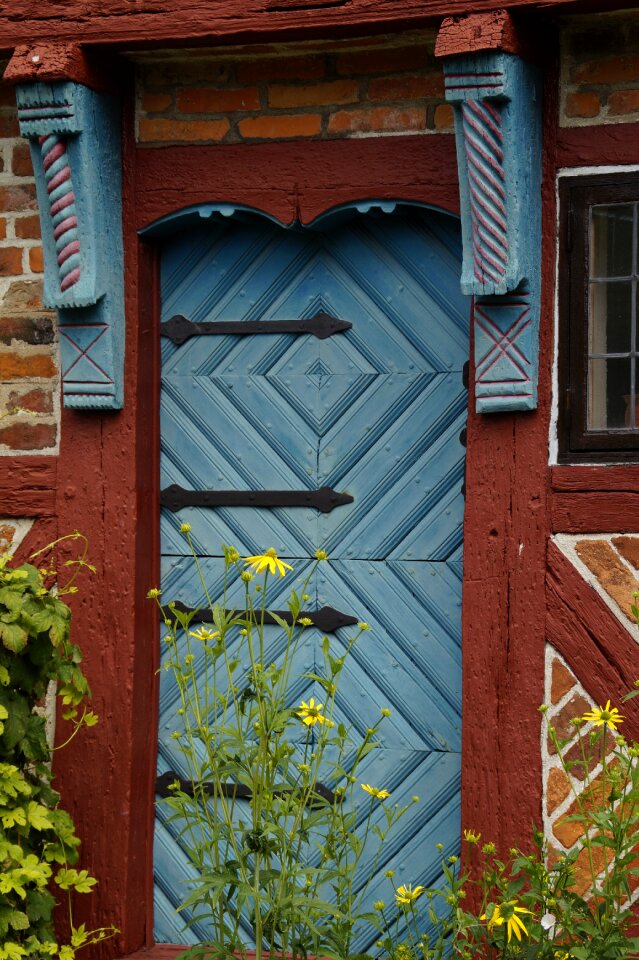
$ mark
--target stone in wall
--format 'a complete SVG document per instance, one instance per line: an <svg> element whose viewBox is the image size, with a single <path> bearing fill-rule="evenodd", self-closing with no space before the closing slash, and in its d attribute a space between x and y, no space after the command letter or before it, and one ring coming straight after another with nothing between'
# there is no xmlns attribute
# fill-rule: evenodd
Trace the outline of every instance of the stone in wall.
<svg viewBox="0 0 639 960"><path fill-rule="evenodd" d="M33 174L28 145L18 131L13 87L0 84L0 455L56 453L59 440L59 365L56 338L55 314L42 308L42 253Z"/></svg>
<svg viewBox="0 0 639 960"><path fill-rule="evenodd" d="M561 59L562 63L560 125L565 126L585 126L600 124L637 122L639 118L639 15L632 11L627 13L603 14L573 17L566 21L561 32Z"/></svg>

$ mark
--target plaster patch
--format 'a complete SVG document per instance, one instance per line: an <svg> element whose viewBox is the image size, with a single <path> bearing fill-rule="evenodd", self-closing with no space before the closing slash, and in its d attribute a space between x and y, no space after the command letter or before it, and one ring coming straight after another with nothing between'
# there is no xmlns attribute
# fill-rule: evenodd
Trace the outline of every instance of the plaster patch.
<svg viewBox="0 0 639 960"><path fill-rule="evenodd" d="M33 525L34 520L25 518L20 519L12 518L4 518L0 517L0 554L7 553L13 553L18 549Z"/></svg>

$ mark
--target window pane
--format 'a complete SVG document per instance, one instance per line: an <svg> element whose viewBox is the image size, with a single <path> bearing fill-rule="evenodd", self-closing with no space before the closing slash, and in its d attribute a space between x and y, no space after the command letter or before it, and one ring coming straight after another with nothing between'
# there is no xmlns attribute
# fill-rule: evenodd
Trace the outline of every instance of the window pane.
<svg viewBox="0 0 639 960"><path fill-rule="evenodd" d="M588 386L588 430L621 429L625 428L629 407L630 383L630 359L601 359L589 361Z"/></svg>
<svg viewBox="0 0 639 960"><path fill-rule="evenodd" d="M612 283L590 283L589 354L630 352L631 346L632 282L619 281Z"/></svg>
<svg viewBox="0 0 639 960"><path fill-rule="evenodd" d="M590 271L592 277L629 277L632 273L633 229L633 204L628 204L592 206L591 210Z"/></svg>

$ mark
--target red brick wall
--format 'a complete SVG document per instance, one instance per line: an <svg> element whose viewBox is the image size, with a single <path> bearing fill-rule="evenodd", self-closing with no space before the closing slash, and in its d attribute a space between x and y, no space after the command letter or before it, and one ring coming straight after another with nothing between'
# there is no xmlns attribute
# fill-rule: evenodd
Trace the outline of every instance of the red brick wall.
<svg viewBox="0 0 639 960"><path fill-rule="evenodd" d="M140 143L230 143L298 138L326 139L391 134L425 134L452 129L452 109L443 102L443 71L433 55L435 33L420 31L395 36L345 41L328 41L303 44L230 49L207 54L150 55L139 63L137 134Z"/></svg>
<svg viewBox="0 0 639 960"><path fill-rule="evenodd" d="M28 145L19 135L16 116L14 91L3 85L0 89L0 454L55 452L58 442L58 359L55 338L56 326L53 313L42 308L42 252L34 182Z"/></svg>
<svg viewBox="0 0 639 960"><path fill-rule="evenodd" d="M561 126L574 126L607 123L633 122L639 120L639 19L634 15L600 15L596 17L578 17L571 19L562 32Z"/></svg>

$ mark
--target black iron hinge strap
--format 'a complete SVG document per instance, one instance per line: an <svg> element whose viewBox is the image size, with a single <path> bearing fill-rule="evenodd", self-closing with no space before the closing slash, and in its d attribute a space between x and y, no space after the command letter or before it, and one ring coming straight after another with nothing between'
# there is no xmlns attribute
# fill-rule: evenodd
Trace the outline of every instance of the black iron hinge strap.
<svg viewBox="0 0 639 960"><path fill-rule="evenodd" d="M287 507L311 507L328 514L336 507L354 502L354 497L346 493L339 493L328 487L323 487L316 490L284 490L254 491L212 490L190 491L174 484L161 491L160 500L162 506L174 512L188 506L203 507L234 507L243 506L268 508Z"/></svg>
<svg viewBox="0 0 639 960"><path fill-rule="evenodd" d="M326 633L331 633L343 627L356 625L359 621L355 617L341 612L329 606L324 606L316 611L301 611L298 615L298 621L304 618L311 620L311 625ZM213 622L210 608L195 608L191 607L177 600L172 606L182 613L194 613L191 623L209 623ZM288 624L292 625L292 616L289 610L277 610L272 612ZM161 608L161 619L171 619L172 611L167 605ZM225 616L248 617L247 613L240 611L225 610ZM264 623L271 625L278 623L267 610L264 614ZM257 616L261 618L261 610Z"/></svg>
<svg viewBox="0 0 639 960"><path fill-rule="evenodd" d="M179 784L177 788L192 798L195 794L193 781L181 779L174 771L169 771L156 778L156 795L164 798L174 796L174 790L170 788L175 783ZM250 788L243 784L238 784L231 782L218 784L217 789L224 797L239 799L251 799L252 794ZM313 794L307 800L307 805L312 806L327 803L333 804L336 798L334 793L321 782L316 782ZM212 796L216 793L215 784L208 782L202 782L201 787L207 795ZM287 791L277 790L273 793L279 797L286 797Z"/></svg>
<svg viewBox="0 0 639 960"><path fill-rule="evenodd" d="M171 339L174 344L181 345L194 336L219 335L228 335L243 336L259 334L292 334L299 335L310 334L320 339L324 339L352 328L352 323L338 319L321 310L310 319L272 320L222 321L196 323L179 314L160 324L161 336Z"/></svg>

